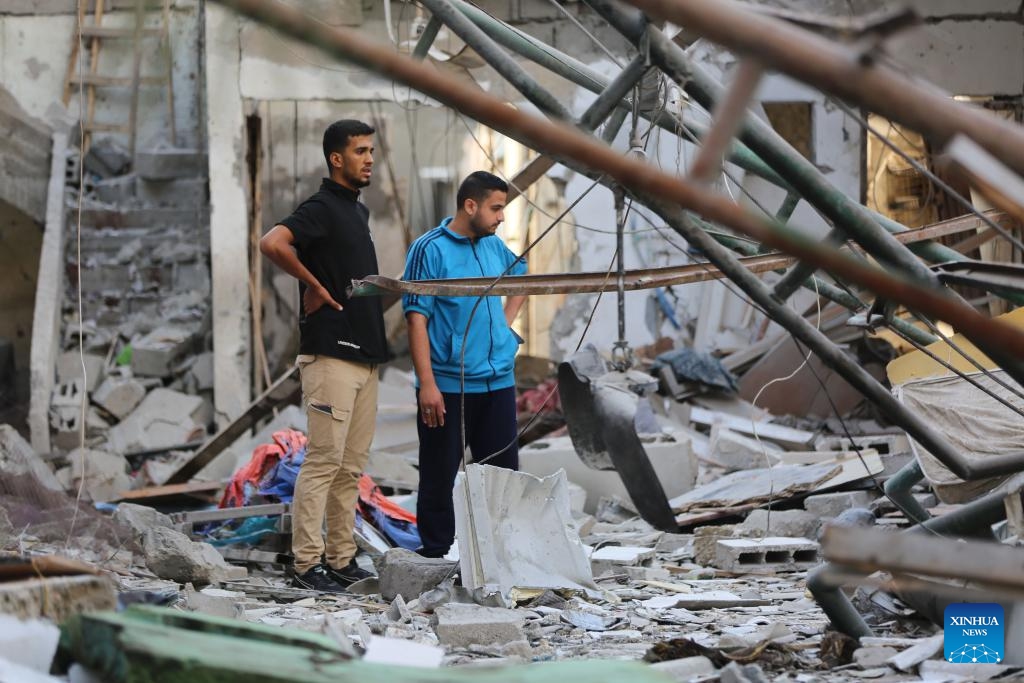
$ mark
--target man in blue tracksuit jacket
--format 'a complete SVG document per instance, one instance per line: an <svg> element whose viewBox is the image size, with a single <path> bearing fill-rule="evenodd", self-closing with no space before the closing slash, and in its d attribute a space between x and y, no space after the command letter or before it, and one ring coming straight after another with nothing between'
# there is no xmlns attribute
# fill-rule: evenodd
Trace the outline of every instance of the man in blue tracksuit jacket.
<svg viewBox="0 0 1024 683"><path fill-rule="evenodd" d="M413 294L402 297L408 325L411 352L417 379L420 484L417 505L417 521L422 542L421 555L438 558L446 554L454 540L453 486L462 456L461 404L465 407L465 439L475 461L517 470L518 458L514 359L520 340L510 327L525 300L525 296L508 297L503 308L500 296L486 296L470 319L477 298L425 296ZM417 239L409 249L404 276L405 280L420 280L525 274L527 266L494 234L503 219L508 187L502 179L481 170L466 177L457 192L457 213Z"/></svg>

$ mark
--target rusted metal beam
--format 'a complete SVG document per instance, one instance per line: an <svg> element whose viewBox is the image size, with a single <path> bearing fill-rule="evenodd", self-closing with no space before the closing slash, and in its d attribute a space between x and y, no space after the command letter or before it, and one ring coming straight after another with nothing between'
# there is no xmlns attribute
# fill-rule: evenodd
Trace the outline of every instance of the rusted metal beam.
<svg viewBox="0 0 1024 683"><path fill-rule="evenodd" d="M866 266L791 229L754 216L732 202L668 174L640 160L622 156L565 123L548 121L509 107L503 100L480 92L440 72L366 38L359 32L323 24L294 8L261 0L219 0L220 3L318 46L331 53L406 84L511 137L577 168L580 164L604 173L634 192L667 201L762 242L931 317L947 322L973 340L980 340L1016 359L1024 349L1024 331L985 317L941 291L907 280L904 276Z"/></svg>
<svg viewBox="0 0 1024 683"><path fill-rule="evenodd" d="M748 103L755 93L764 73L759 63L752 60L744 60L740 64L735 78L725 98L719 102L714 111L714 122L708 134L704 139L697 158L691 167L690 176L696 183L711 183L720 173L723 159L746 114Z"/></svg>
<svg viewBox="0 0 1024 683"><path fill-rule="evenodd" d="M502 296L611 292L617 289L616 278L609 276L607 272L585 272L550 275L529 275L505 277L495 284L493 278L461 278L424 281L407 281L376 275L353 281L350 290L350 296L373 296L385 291L431 296L466 297L487 295ZM707 263L624 271L624 290L632 291L722 279L726 277L719 269ZM795 259L784 255L774 254L740 259L741 263L753 273L763 273L788 267Z"/></svg>
<svg viewBox="0 0 1024 683"><path fill-rule="evenodd" d="M561 274L541 274L507 277L495 284L493 278L460 278L423 281L409 281L377 275L351 281L349 296L376 296L386 292L450 297L492 295L496 296L610 292L616 290L616 285L605 271ZM708 263L625 271L625 290L634 291L722 279L726 277L718 268ZM950 220L898 234L896 238L903 244L911 244L974 229L984 224L977 217L971 216ZM776 253L759 256L740 258L739 262L752 273L762 273L787 268L795 262L794 258ZM999 220L1006 215L993 210L990 214L994 220Z"/></svg>
<svg viewBox="0 0 1024 683"><path fill-rule="evenodd" d="M965 134L1019 173L1024 174L1024 132L1020 127L978 107L954 100L934 87L910 79L891 68L875 63L865 67L850 49L786 22L744 10L725 0L627 0L650 16L675 23L701 35L741 56L759 60L768 68L779 71L911 128L942 146L958 134Z"/></svg>

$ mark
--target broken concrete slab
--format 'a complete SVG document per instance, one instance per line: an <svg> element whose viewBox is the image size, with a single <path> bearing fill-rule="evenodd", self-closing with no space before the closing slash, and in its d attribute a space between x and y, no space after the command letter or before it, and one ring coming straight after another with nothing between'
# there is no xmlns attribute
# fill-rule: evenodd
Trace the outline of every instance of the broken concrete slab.
<svg viewBox="0 0 1024 683"><path fill-rule="evenodd" d="M736 534L740 536L765 536L769 535L786 537L807 538L815 538L822 521L820 517L804 510L779 510L755 509L749 513L746 519L736 527Z"/></svg>
<svg viewBox="0 0 1024 683"><path fill-rule="evenodd" d="M720 424L714 424L711 428L708 459L716 464L720 464L730 471L773 466L779 462L778 454L782 451L778 446L766 440L758 441L752 437L745 436L729 429Z"/></svg>
<svg viewBox="0 0 1024 683"><path fill-rule="evenodd" d="M448 648L465 648L475 645L500 645L522 639L522 631L527 619L523 613L515 610L456 603L449 603L438 607L435 611L436 624L434 630L441 644Z"/></svg>
<svg viewBox="0 0 1024 683"><path fill-rule="evenodd" d="M623 571L624 566L639 566L650 563L654 558L656 553L654 548L619 546L609 546L599 548L590 555L591 564L594 574L598 576L610 570L615 571Z"/></svg>
<svg viewBox="0 0 1024 683"><path fill-rule="evenodd" d="M42 486L52 491L62 492L64 488L48 465L42 460L27 441L10 425L2 424L0 428L0 472L5 478L22 475L29 475Z"/></svg>
<svg viewBox="0 0 1024 683"><path fill-rule="evenodd" d="M227 564L218 551L210 544L193 542L185 535L172 529L158 526L149 529L143 537L143 548L146 566L159 577L181 583L197 583L204 584L219 580L223 580L245 576L244 568L233 567Z"/></svg>
<svg viewBox="0 0 1024 683"><path fill-rule="evenodd" d="M104 502L116 499L131 487L131 480L127 474L127 463L121 455L113 454L98 450L76 449L66 456L70 466L69 474L72 488L77 489L84 478L84 490L90 500L97 502Z"/></svg>
<svg viewBox="0 0 1024 683"><path fill-rule="evenodd" d="M186 353L193 349L196 333L188 328L176 326L163 326L132 342L131 368L134 375L144 377L158 377L162 378L171 376L175 367Z"/></svg>
<svg viewBox="0 0 1024 683"><path fill-rule="evenodd" d="M136 408L146 395L146 388L135 379L122 377L107 377L92 395L92 401L121 421Z"/></svg>
<svg viewBox="0 0 1024 683"><path fill-rule="evenodd" d="M514 588L581 589L595 594L597 590L583 544L577 534L569 503L569 497L565 472L560 472L542 479L527 473L485 465L470 464L456 478L454 490L456 533L459 545L461 577L463 585L470 589L485 588L507 595Z"/></svg>
<svg viewBox="0 0 1024 683"><path fill-rule="evenodd" d="M594 515L599 500L603 497L614 497L624 501L629 500L629 495L617 472L610 470L596 470L584 464L575 450L569 437L554 437L535 441L519 450L520 470L541 477L550 476L560 469L564 470L569 481L584 488L587 494L583 510ZM696 481L698 470L698 462L691 448L689 438L682 434L676 434L671 441L653 441L643 443L644 449L668 497L678 496L692 489Z"/></svg>
<svg viewBox="0 0 1024 683"><path fill-rule="evenodd" d="M841 492L819 494L807 497L804 501L805 510L822 519L834 518L846 510L853 508L867 508L878 495L870 491L843 491Z"/></svg>
<svg viewBox="0 0 1024 683"><path fill-rule="evenodd" d="M835 462L813 465L788 465L735 472L721 477L710 483L673 498L670 502L674 510L682 512L695 508L736 507L743 504L754 504L787 497L810 490L828 481L842 471L841 465Z"/></svg>
<svg viewBox="0 0 1024 683"><path fill-rule="evenodd" d="M429 558L423 557L414 552L400 548L394 548L387 551L376 564L379 579L380 593L384 600L393 601L399 594L409 600L417 598L423 593L434 588L445 579L454 574L457 563L438 558Z"/></svg>
<svg viewBox="0 0 1024 683"><path fill-rule="evenodd" d="M699 565L706 567L711 567L717 553L717 540L722 539L735 538L737 525L718 525L699 527L694 530L692 545L694 562Z"/></svg>
<svg viewBox="0 0 1024 683"><path fill-rule="evenodd" d="M770 537L761 539L721 539L717 541L714 567L733 572L790 571L807 569L817 564L819 546L816 542L801 538Z"/></svg>
<svg viewBox="0 0 1024 683"><path fill-rule="evenodd" d="M110 429L107 434L108 448L116 453L129 453L134 451L178 446L200 439L206 433L202 421L206 407L202 398L167 389L160 388L152 390L133 412L121 422Z"/></svg>
<svg viewBox="0 0 1024 683"><path fill-rule="evenodd" d="M728 591L718 590L706 590L699 593L687 594L680 593L667 596L660 596L642 601L643 606L654 609L682 609L689 610L712 609L739 607L756 607L768 605L771 601L758 597L744 597Z"/></svg>

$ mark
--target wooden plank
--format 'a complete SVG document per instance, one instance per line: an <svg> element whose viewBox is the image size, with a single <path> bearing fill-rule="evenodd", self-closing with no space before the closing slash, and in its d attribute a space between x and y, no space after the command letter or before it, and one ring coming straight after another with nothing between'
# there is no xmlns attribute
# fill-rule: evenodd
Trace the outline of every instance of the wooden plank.
<svg viewBox="0 0 1024 683"><path fill-rule="evenodd" d="M262 394L237 418L214 436L185 463L167 479L167 484L180 484L187 481L213 460L237 439L278 406L298 400L301 392L297 368L292 368Z"/></svg>
<svg viewBox="0 0 1024 683"><path fill-rule="evenodd" d="M977 582L986 585L1024 589L1024 553L1021 549L991 542L940 537L933 534L913 533L895 534L874 529L828 526L821 541L824 554L829 561L860 570L871 572L881 570L898 573L907 573Z"/></svg>
<svg viewBox="0 0 1024 683"><path fill-rule="evenodd" d="M198 498L211 499L222 488L222 484L215 482L187 482L158 486L123 492L114 502L132 502L142 504L152 504L165 499L179 498L184 496Z"/></svg>

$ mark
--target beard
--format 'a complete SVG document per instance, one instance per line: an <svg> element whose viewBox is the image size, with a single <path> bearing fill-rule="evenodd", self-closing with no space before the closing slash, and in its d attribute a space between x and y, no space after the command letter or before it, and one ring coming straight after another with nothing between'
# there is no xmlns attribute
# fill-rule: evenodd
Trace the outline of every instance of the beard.
<svg viewBox="0 0 1024 683"><path fill-rule="evenodd" d="M470 226L473 234L479 237L488 236L494 234L498 226L496 225L487 224L478 221L474 218L470 218Z"/></svg>

